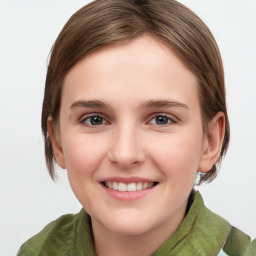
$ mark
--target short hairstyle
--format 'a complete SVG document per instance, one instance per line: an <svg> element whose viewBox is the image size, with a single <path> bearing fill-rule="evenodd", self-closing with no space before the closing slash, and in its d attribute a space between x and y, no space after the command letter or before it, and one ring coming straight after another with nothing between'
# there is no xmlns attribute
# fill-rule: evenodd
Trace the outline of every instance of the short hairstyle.
<svg viewBox="0 0 256 256"><path fill-rule="evenodd" d="M210 182L217 176L217 166L227 151L230 135L229 122L227 113L223 64L219 50L215 40L212 34L208 28L198 16L185 6L173 0L96 0L83 7L74 14L69 19L58 36L52 48L46 77L44 98L43 103L41 124L45 143L45 152L46 162L50 175L54 179L56 174L54 168L55 158L47 129L47 120L50 115L53 118L54 126L58 124L61 102L62 89L65 78L70 69L82 59L92 52L109 45L116 45L128 42L135 38L146 34L162 42L173 49L187 67L197 78L200 103L203 127L204 132L207 133L207 128L209 123L216 114L221 111L225 116L225 134L219 158L217 162L209 172L200 174L199 184L206 181Z"/></svg>

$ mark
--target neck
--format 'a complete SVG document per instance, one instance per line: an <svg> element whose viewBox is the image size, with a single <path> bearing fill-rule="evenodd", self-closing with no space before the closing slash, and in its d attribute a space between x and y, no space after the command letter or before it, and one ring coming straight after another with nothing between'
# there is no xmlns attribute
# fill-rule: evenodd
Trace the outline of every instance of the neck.
<svg viewBox="0 0 256 256"><path fill-rule="evenodd" d="M121 256L119 255L126 256L145 256L152 255L157 245L152 245L152 240L147 237L144 236L142 240L139 236L118 235L114 235L110 236L108 235L101 239L103 236L101 238L95 239L95 245L96 255L99 256Z"/></svg>
<svg viewBox="0 0 256 256"><path fill-rule="evenodd" d="M166 222L159 226L141 234L135 235L131 235L123 234L112 232L98 222L92 219L92 226L94 237L94 241L96 253L97 256L147 256L151 255L166 241L170 238L173 233L177 230L183 219L186 211L186 207L185 206L182 212L178 217L174 216L170 221Z"/></svg>

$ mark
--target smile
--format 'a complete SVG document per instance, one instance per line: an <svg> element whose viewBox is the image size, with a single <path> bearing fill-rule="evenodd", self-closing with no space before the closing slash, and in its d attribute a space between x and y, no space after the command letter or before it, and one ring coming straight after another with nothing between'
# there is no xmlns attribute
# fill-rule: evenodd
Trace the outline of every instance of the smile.
<svg viewBox="0 0 256 256"><path fill-rule="evenodd" d="M156 185L158 183L156 182L134 182L126 184L121 182L113 181L107 181L102 183L108 188L116 191L127 192L132 192L144 190L148 189Z"/></svg>

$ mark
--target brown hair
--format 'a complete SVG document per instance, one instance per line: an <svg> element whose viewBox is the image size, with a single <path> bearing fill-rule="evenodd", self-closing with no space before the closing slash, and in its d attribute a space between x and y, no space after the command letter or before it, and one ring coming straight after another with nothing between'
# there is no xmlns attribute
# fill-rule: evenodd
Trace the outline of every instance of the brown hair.
<svg viewBox="0 0 256 256"><path fill-rule="evenodd" d="M204 132L207 132L207 126L211 119L220 111L224 113L226 119L225 126L225 135L218 164L227 150L230 135L228 118L226 106L224 76L223 66L219 50L213 36L207 26L202 22L200 18L185 6L173 0L96 0L77 11L68 21L63 28L53 46L47 72L42 113L42 129L45 141L45 154L47 166L51 177L55 179L54 164L55 159L49 136L47 132L47 120L50 115L53 119L56 126L60 110L62 89L65 77L72 67L91 52L108 45L113 45L127 42L143 34L147 34L163 42L174 49L184 63L197 78L198 82ZM216 177L217 169L215 164L209 172L200 174L200 178L199 183L206 181L210 182Z"/></svg>

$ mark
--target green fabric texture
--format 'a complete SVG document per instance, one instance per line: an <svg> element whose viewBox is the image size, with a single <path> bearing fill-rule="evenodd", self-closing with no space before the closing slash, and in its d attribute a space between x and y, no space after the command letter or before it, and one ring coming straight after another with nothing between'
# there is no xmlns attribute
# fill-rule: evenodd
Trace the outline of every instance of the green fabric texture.
<svg viewBox="0 0 256 256"><path fill-rule="evenodd" d="M232 227L228 222L212 212L205 207L202 197L199 192L197 192L187 215L178 229L152 256L158 256L217 256L224 244L226 253L231 256L256 256L256 239L250 245L250 238L246 235L237 229ZM65 215L47 225L42 231L23 244L18 252L18 256L96 256L93 243L93 237L90 218L83 208L77 215Z"/></svg>
<svg viewBox="0 0 256 256"><path fill-rule="evenodd" d="M223 249L224 252L231 256L241 256L246 255L247 248L249 247L250 243L250 237L238 229L234 227L232 227L231 232L229 236Z"/></svg>
<svg viewBox="0 0 256 256"><path fill-rule="evenodd" d="M154 254L154 256L189 256L193 255L202 256L210 255L212 256L217 255L223 246L231 230L231 226L228 222L209 210L204 205L202 197L198 191L187 215L180 226L178 230L173 234L171 238L164 243Z"/></svg>
<svg viewBox="0 0 256 256"><path fill-rule="evenodd" d="M256 239L254 239L250 244L245 254L245 256L256 256Z"/></svg>
<svg viewBox="0 0 256 256"><path fill-rule="evenodd" d="M39 233L30 239L25 243L21 247L19 251L17 256L82 256L86 255L92 256L96 255L94 249L93 240L93 236L91 228L91 223L90 218L83 209L78 214L74 215L65 215L50 223Z"/></svg>

